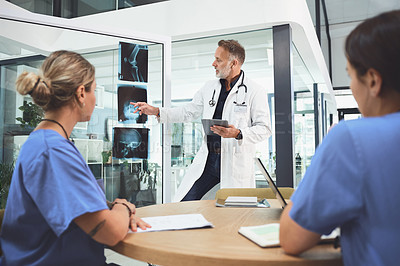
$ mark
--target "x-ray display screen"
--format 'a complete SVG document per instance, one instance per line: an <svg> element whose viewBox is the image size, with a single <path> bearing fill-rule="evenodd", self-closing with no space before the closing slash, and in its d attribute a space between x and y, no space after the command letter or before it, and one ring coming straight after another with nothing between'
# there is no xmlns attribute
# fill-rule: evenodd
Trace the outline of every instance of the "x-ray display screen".
<svg viewBox="0 0 400 266"><path fill-rule="evenodd" d="M113 133L114 136L113 141L113 157L118 158L131 158L148 159L148 149L149 145L148 138L149 128L129 128L115 127Z"/></svg>
<svg viewBox="0 0 400 266"><path fill-rule="evenodd" d="M147 102L147 87L145 86L122 85L118 85L118 121L124 123L145 123L147 120L147 115L143 114L139 116L139 112L134 113L135 109L131 103L142 102Z"/></svg>
<svg viewBox="0 0 400 266"><path fill-rule="evenodd" d="M118 75L120 80L142 82L148 82L148 46L129 43L120 42L119 45L120 64L119 65L119 73Z"/></svg>

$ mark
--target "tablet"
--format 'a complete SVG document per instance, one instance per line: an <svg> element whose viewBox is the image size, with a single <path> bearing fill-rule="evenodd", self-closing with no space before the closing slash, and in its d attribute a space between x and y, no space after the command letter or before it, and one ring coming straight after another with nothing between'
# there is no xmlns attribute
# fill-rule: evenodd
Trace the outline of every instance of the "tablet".
<svg viewBox="0 0 400 266"><path fill-rule="evenodd" d="M210 128L211 126L216 125L226 127L228 127L228 122L227 120L213 119L202 119L203 128L206 135L218 135L214 133L210 130Z"/></svg>

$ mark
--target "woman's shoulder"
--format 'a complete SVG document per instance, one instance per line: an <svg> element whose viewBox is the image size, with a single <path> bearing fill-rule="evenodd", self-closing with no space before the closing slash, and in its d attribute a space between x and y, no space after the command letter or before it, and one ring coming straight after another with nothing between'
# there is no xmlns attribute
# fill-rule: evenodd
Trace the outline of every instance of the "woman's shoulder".
<svg viewBox="0 0 400 266"><path fill-rule="evenodd" d="M23 145L20 152L20 155L27 156L31 155L35 156L39 156L40 154L47 153L51 150L58 149L69 151L73 150L72 143L66 139L57 132L53 130L47 129L39 129L41 130L36 130L31 133L28 138Z"/></svg>
<svg viewBox="0 0 400 266"><path fill-rule="evenodd" d="M350 131L355 132L361 132L359 133L367 132L367 130L379 129L380 128L385 128L389 130L392 128L399 128L400 130L400 112L395 112L397 113L393 113L382 116L372 117L365 117L357 119L340 122L343 123ZM374 132L369 132L369 134L373 133Z"/></svg>
<svg viewBox="0 0 400 266"><path fill-rule="evenodd" d="M43 146L49 148L57 146L63 146L67 145L70 141L66 139L57 132L53 130L49 129L40 129L32 132L29 137L26 143L30 143L32 145L39 146Z"/></svg>
<svg viewBox="0 0 400 266"><path fill-rule="evenodd" d="M343 140L343 138L351 138L355 142L359 143L363 145L372 145L372 143L379 143L383 139L393 138L397 138L397 132L400 131L400 113L398 114L392 114L384 116L376 117L372 117L362 118L351 120L345 121L341 121L331 129L327 135L330 139L337 140Z"/></svg>

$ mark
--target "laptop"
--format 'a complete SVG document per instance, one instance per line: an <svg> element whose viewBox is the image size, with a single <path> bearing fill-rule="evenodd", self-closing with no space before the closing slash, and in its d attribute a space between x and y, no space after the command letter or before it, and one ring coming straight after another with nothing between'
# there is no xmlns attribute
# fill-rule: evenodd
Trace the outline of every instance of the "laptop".
<svg viewBox="0 0 400 266"><path fill-rule="evenodd" d="M261 171L268 183L273 192L280 203L283 209L287 204L285 200L269 174L267 170L260 159L259 158L255 158L256 163L259 167ZM340 245L340 228L336 228L328 235L322 235L321 238L321 242L328 242L328 243L333 241L335 248Z"/></svg>
<svg viewBox="0 0 400 266"><path fill-rule="evenodd" d="M256 163L264 176L273 192L281 205L283 209L287 204L285 200L280 192L278 188L275 184L267 170L260 159L261 158L254 158L256 162Z"/></svg>

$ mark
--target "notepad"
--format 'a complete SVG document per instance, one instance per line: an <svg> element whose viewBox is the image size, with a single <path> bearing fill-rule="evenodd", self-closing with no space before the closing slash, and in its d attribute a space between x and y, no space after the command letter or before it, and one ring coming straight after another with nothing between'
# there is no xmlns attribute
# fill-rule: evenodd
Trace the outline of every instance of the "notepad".
<svg viewBox="0 0 400 266"><path fill-rule="evenodd" d="M263 198L265 199L261 199L255 204L252 202L249 204L241 202L231 202L227 204L225 199L217 199L215 204L217 208L218 207L254 207L265 208L269 208L270 206L270 205L267 199ZM253 199L252 200L253 202Z"/></svg>
<svg viewBox="0 0 400 266"><path fill-rule="evenodd" d="M245 226L240 228L238 232L261 247L275 247L280 246L279 237L279 233L280 223L271 223L267 224L255 226ZM340 234L340 229L336 228L331 234L327 235L321 235L321 242L333 242Z"/></svg>
<svg viewBox="0 0 400 266"><path fill-rule="evenodd" d="M250 240L262 247L270 247L279 246L279 228L280 224L278 223L270 223L272 224L268 224L256 226L250 226L240 227L239 231L238 232Z"/></svg>
<svg viewBox="0 0 400 266"><path fill-rule="evenodd" d="M240 206L253 207L257 207L258 201L257 202L257 197L252 197L234 196L229 196L225 201L225 206Z"/></svg>

